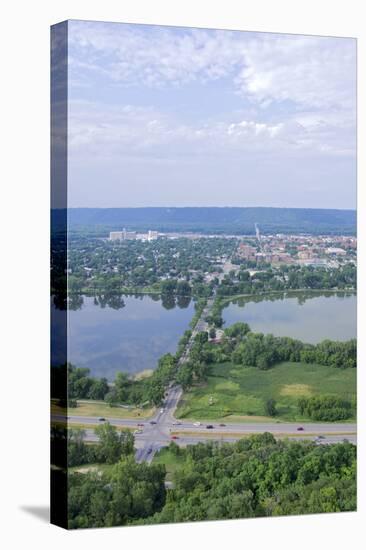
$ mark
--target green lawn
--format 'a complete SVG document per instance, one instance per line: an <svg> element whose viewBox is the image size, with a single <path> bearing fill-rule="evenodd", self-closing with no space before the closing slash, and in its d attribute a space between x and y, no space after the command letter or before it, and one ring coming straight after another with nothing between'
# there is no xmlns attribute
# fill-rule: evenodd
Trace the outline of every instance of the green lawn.
<svg viewBox="0 0 366 550"><path fill-rule="evenodd" d="M185 462L185 458L181 456L176 456L169 448L165 447L160 450L153 458L153 464L164 464L167 472L166 477L166 481L172 481L173 475Z"/></svg>
<svg viewBox="0 0 366 550"><path fill-rule="evenodd" d="M102 401L82 400L77 400L77 407L69 407L67 413L70 416L103 417L108 418L135 419L133 418L144 420L150 417L154 412L153 408L146 409L130 407L132 408L112 407ZM55 402L52 402L51 411L52 409L52 414L65 414L65 410L60 408Z"/></svg>
<svg viewBox="0 0 366 550"><path fill-rule="evenodd" d="M195 387L184 393L176 414L178 418L205 420L217 420L259 422L265 420L271 420L275 422L279 420L290 421L307 420L300 416L297 410L297 402L300 397L307 397L319 394L333 394L349 399L355 396L356 390L356 369L340 369L313 364L295 363L281 363L266 371L251 367L244 367L228 363L213 365L207 383ZM271 398L276 399L278 415L272 419L265 417L264 403Z"/></svg>

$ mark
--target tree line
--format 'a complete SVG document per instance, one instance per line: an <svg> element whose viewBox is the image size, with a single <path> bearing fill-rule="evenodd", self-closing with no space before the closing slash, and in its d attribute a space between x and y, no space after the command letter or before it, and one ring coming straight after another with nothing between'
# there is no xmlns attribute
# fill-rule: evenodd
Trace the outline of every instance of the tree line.
<svg viewBox="0 0 366 550"><path fill-rule="evenodd" d="M166 389L169 383L174 377L177 365L177 356L167 353L160 358L157 366L152 375L146 378L138 380L130 377L127 373L121 372L117 373L113 384L109 384L106 378L97 378L90 376L90 370L87 368L78 368L70 364L64 365L57 367L53 367L54 374L53 378L61 378L67 370L68 392L69 407L76 406L76 399L85 399L104 400L112 406L122 403L129 405L142 405L145 403L156 405L160 404L164 398ZM55 397L58 395L51 394Z"/></svg>
<svg viewBox="0 0 366 550"><path fill-rule="evenodd" d="M299 411L301 415L307 416L316 421L335 422L333 421L345 420L353 416L355 412L356 406L355 400L352 402L346 399L337 396L327 395L315 396L308 398L303 398L299 399L298 404Z"/></svg>
<svg viewBox="0 0 366 550"><path fill-rule="evenodd" d="M287 337L276 337L270 334L254 333L250 332L249 327L244 323L246 334L242 333L233 338L230 344L233 348L230 357L233 363L245 366L252 366L264 370L268 369L277 363L284 362L295 362L312 363L339 368L355 368L357 363L357 348L356 339L352 339L344 342L325 340L317 344L310 344L294 339ZM225 329L226 336L232 334L233 328Z"/></svg>
<svg viewBox="0 0 366 550"><path fill-rule="evenodd" d="M266 266L262 266L262 270L250 275L247 264L243 264L237 272L233 271L225 275L217 289L217 295L222 297L243 294L255 295L262 292L293 290L303 289L314 290L337 290L356 289L357 283L357 269L355 265L350 263L336 268L328 269L323 267L301 266L288 266L284 265L276 269ZM250 267L256 267L256 264Z"/></svg>
<svg viewBox="0 0 366 550"><path fill-rule="evenodd" d="M87 444L85 441L86 432L81 429L69 429L67 432L67 442L68 466L70 467L94 463L99 463L114 464L123 456L133 455L134 451L134 436L130 431L125 429L118 432L116 428L106 422L95 428L94 432L98 439L98 444Z"/></svg>
<svg viewBox="0 0 366 550"><path fill-rule="evenodd" d="M163 464L137 464L132 455L123 455L110 470L105 472L69 473L69 528L76 528L227 519L347 511L356 510L356 447L346 442L334 445L317 445L313 442L282 440L276 441L272 434L266 433L242 439L235 443L200 443L182 448L172 443L169 448L169 452L178 465L173 476L173 489L165 489L164 484L166 472Z"/></svg>

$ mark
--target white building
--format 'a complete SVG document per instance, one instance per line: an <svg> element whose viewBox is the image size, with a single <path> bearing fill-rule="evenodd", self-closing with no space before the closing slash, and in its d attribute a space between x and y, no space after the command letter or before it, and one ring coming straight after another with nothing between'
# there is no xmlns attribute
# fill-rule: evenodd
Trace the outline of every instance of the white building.
<svg viewBox="0 0 366 550"><path fill-rule="evenodd" d="M148 241L157 240L158 236L158 232L156 231L149 230L148 233Z"/></svg>
<svg viewBox="0 0 366 550"><path fill-rule="evenodd" d="M123 240L123 231L114 231L109 233L109 238L111 241L119 240Z"/></svg>
<svg viewBox="0 0 366 550"><path fill-rule="evenodd" d="M136 232L126 231L126 229L123 229L123 231L116 231L110 232L110 234L109 239L113 241L120 240L135 240L137 235Z"/></svg>

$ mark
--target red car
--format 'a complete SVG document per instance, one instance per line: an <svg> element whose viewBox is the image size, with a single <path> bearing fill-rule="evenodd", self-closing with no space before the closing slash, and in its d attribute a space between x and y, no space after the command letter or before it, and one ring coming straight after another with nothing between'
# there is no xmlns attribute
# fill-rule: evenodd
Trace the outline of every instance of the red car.
<svg viewBox="0 0 366 550"><path fill-rule="evenodd" d="M303 427L299 427L298 426L297 431L304 431L304 428Z"/></svg>
<svg viewBox="0 0 366 550"><path fill-rule="evenodd" d="M174 435L170 437L172 438L170 439L174 440L179 439L179 437Z"/></svg>
<svg viewBox="0 0 366 550"><path fill-rule="evenodd" d="M138 423L137 426L142 427L145 425L142 423Z"/></svg>

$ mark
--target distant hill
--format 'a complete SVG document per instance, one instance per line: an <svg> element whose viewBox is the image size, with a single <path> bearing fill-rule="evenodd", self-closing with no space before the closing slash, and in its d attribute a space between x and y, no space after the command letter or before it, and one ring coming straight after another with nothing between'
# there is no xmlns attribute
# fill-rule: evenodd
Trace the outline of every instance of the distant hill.
<svg viewBox="0 0 366 550"><path fill-rule="evenodd" d="M124 228L141 231L149 229L161 231L188 231L212 233L254 234L254 223L258 224L262 233L301 233L324 234L346 234L350 235L356 233L356 211L352 210L290 208L244 207L145 207L141 208L74 208L68 209L68 218L69 226L72 231L84 230L99 234ZM65 212L61 210L52 210L52 219L55 228L62 220Z"/></svg>

